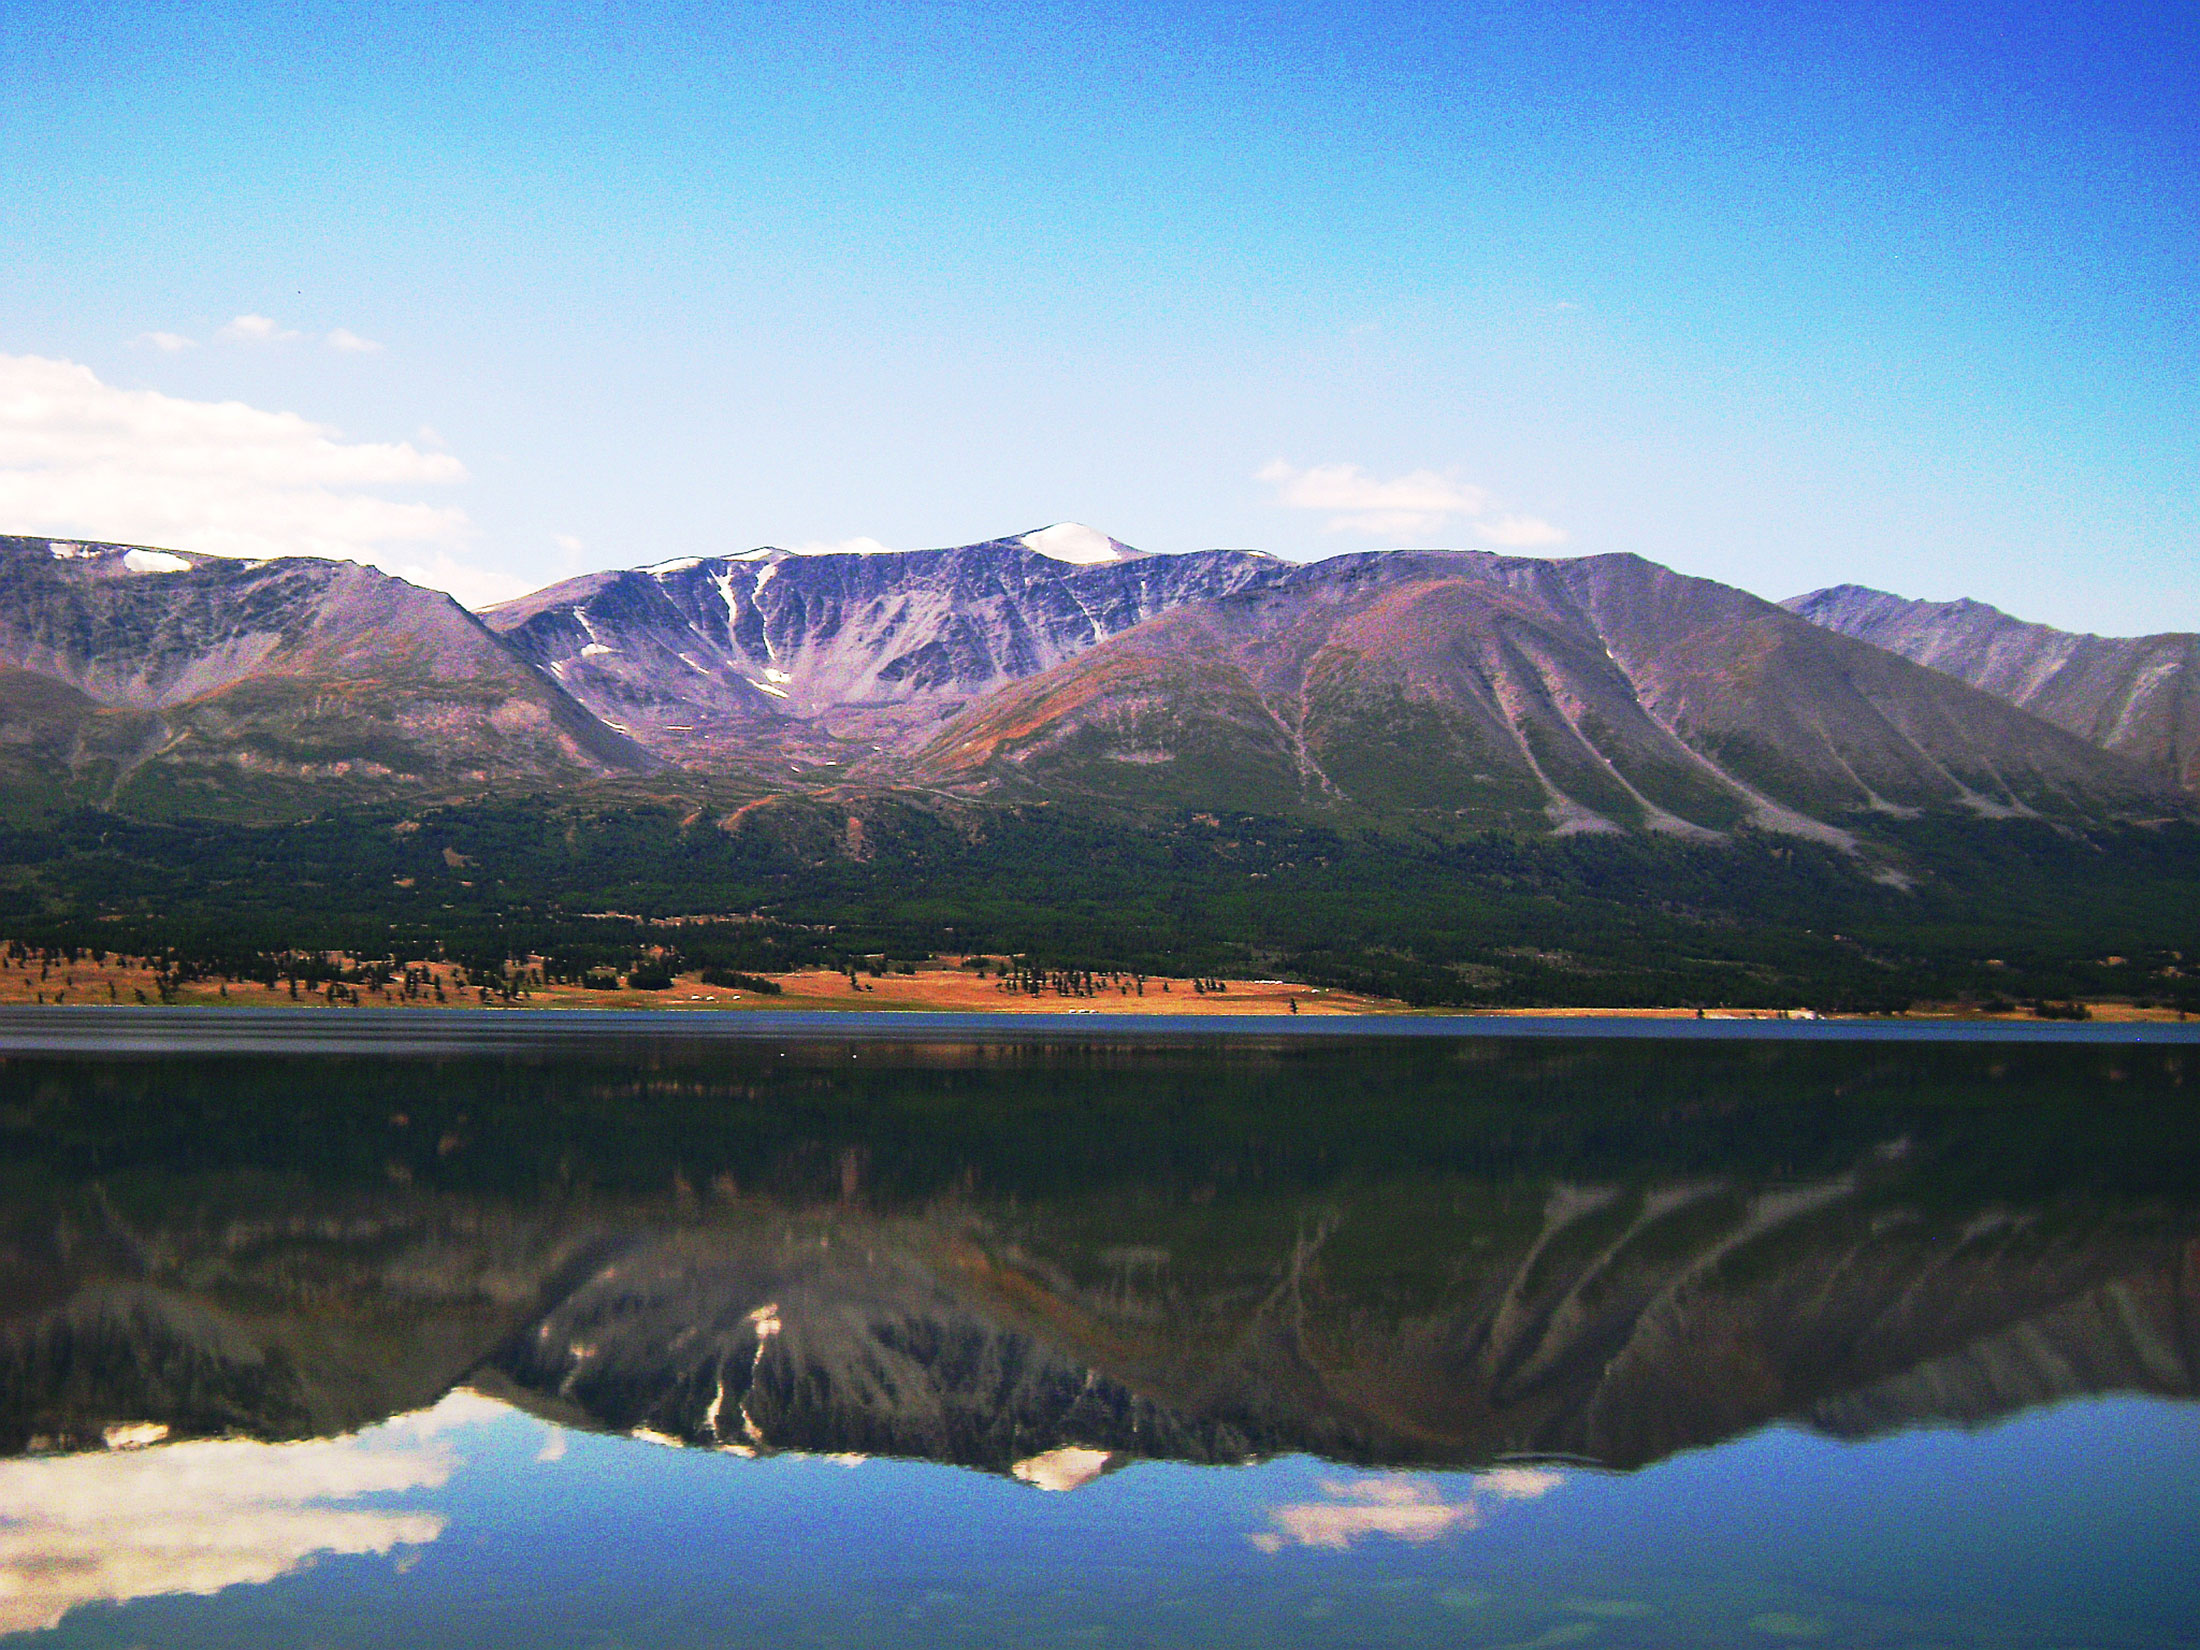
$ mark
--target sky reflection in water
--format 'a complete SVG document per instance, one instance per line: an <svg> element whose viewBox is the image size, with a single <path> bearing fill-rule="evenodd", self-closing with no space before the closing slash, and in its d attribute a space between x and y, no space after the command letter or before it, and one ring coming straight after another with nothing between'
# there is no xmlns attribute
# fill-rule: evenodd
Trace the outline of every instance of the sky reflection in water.
<svg viewBox="0 0 2200 1650"><path fill-rule="evenodd" d="M2199 1642L2200 1413L2187 1403L2200 1350L2200 1203L2180 1052L1578 1048L1003 1051L866 1045L860 1075L838 1048L562 1051L555 1058L10 1060L0 1065L0 1213L0 1633L54 1646L1241 1644L2165 1646Z"/></svg>
<svg viewBox="0 0 2200 1650"><path fill-rule="evenodd" d="M11 1629L67 1620L35 1641L56 1646L179 1645L1213 1644L1772 1645L1783 1639L1827 1644L2174 1645L2192 1640L2189 1552L2200 1531L2200 1429L2191 1410L2147 1400L2084 1400L1972 1434L1920 1431L1853 1446L1778 1429L1630 1474L1546 1468L1470 1473L1359 1471L1298 1457L1233 1469L1141 1462L1060 1496L966 1469L883 1459L850 1466L810 1455L748 1459L560 1429L466 1393L355 1438L305 1445L191 1444L119 1457L18 1462L6 1482L12 1525L0 1572ZM134 1493L102 1505L88 1465L131 1468ZM205 1492L200 1540L184 1510Z"/></svg>

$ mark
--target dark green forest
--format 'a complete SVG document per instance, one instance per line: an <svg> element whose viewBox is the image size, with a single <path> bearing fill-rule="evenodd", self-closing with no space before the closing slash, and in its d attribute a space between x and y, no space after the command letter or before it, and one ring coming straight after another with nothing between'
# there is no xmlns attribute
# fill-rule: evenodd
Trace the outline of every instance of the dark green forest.
<svg viewBox="0 0 2200 1650"><path fill-rule="evenodd" d="M2077 833L2041 822L1936 816L1874 823L1861 851L1746 830L1722 845L1618 833L1564 837L1327 828L1279 819L1188 812L1136 819L1050 807L979 809L878 798L782 798L730 820L687 804L542 798L485 802L414 813L353 811L288 824L158 823L90 810L0 830L0 939L167 957L186 969L253 974L274 954L338 950L358 957L445 957L481 970L533 953L574 972L660 954L668 966L762 971L948 954L1022 957L1039 966L1184 975L1257 974L1390 995L1421 1006L1802 1006L1869 1013L1923 1002L2024 1003L2110 997L2200 1009L2200 831L2186 825Z"/></svg>

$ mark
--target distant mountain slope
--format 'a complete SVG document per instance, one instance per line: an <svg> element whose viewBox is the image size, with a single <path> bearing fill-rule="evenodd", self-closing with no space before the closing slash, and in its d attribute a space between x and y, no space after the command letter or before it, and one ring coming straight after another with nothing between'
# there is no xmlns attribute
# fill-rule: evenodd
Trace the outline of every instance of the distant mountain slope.
<svg viewBox="0 0 2200 1650"><path fill-rule="evenodd" d="M1991 606L1970 600L1935 602L1912 600L1857 585L1839 585L1788 600L1783 605L1816 624L1872 643L2006 699L2102 748L2122 754L2194 794L2200 794L2200 635L2174 632L2122 639L2073 633L2019 620Z"/></svg>
<svg viewBox="0 0 2200 1650"><path fill-rule="evenodd" d="M1568 829L1721 830L1745 821L1825 836L1844 815L1946 806L2078 818L2161 815L2180 806L2173 793L2139 769L1998 700L1877 648L1838 636L1745 593L1622 555L1559 562L1470 552L1386 552L1293 567L1236 594L1166 614L970 707L919 755L918 773L938 785L1024 796L1062 795L1264 810L1336 806Z"/></svg>
<svg viewBox="0 0 2200 1650"><path fill-rule="evenodd" d="M135 547L0 537L0 780L15 801L121 801L156 812L294 811L372 797L454 794L494 786L547 786L649 766L648 755L598 722L446 596L355 564L306 559L244 562Z"/></svg>
<svg viewBox="0 0 2200 1650"><path fill-rule="evenodd" d="M1179 556L1146 556L1088 528L1066 523L1026 535L948 549L889 554L798 554L770 548L713 558L682 558L635 570L588 575L483 611L483 620L599 716L664 757L693 766L866 757L875 745L889 752L914 749L971 698L1034 674L1168 609L1274 579L1287 565L1254 551L1218 550Z"/></svg>

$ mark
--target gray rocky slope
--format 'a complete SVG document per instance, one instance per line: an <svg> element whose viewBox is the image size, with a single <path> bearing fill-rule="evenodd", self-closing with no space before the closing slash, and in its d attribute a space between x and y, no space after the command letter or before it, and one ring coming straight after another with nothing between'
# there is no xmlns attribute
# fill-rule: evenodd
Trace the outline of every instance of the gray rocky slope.
<svg viewBox="0 0 2200 1650"><path fill-rule="evenodd" d="M648 754L591 715L447 596L351 563L299 558L251 562L117 545L0 537L0 781L14 798L127 804L155 811L294 810L346 799L510 785L557 785L651 766Z"/></svg>
<svg viewBox="0 0 2200 1650"><path fill-rule="evenodd" d="M2107 637L2069 632L2021 620L1979 601L1917 601L1858 585L1839 585L1793 598L1782 604L1812 622L1893 652L1990 692L2106 750L2121 754L2192 794L2200 795L2200 635L2181 631L2136 637Z"/></svg>

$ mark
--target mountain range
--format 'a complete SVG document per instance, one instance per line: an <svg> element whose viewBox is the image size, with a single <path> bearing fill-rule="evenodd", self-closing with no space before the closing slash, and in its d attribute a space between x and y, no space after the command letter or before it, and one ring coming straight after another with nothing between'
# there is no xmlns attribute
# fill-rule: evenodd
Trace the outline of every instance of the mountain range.
<svg viewBox="0 0 2200 1650"><path fill-rule="evenodd" d="M1624 554L1559 561L1476 552L1386 551L1294 564L1250 549L1149 556L1089 528L1067 524L974 545L896 554L802 554L770 548L587 575L480 613L366 567L297 558L252 563L124 545L0 538L0 789L15 810L83 802L154 814L299 815L340 803L562 791L600 781L721 779L754 792L868 786L966 799L1208 808L1569 833L1642 830L1711 839L1744 825L1847 843L1858 823L1934 810L2091 822L2189 814L2197 776L2192 636L2105 642L2021 625L1977 604L1914 604L1845 586L1781 605Z"/></svg>

